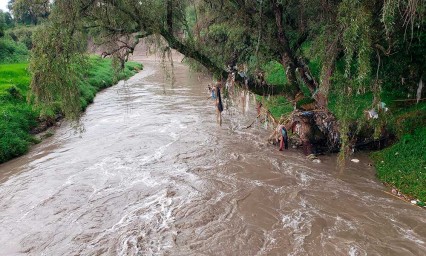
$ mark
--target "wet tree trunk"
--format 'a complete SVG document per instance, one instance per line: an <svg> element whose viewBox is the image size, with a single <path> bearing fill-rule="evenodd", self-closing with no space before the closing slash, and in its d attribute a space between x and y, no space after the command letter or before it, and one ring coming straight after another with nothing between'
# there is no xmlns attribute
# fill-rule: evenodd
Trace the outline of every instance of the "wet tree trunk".
<svg viewBox="0 0 426 256"><path fill-rule="evenodd" d="M313 96L317 110L313 111L310 115L311 120L310 125L315 126L320 130L327 139L327 145L332 151L339 147L340 137L338 122L334 115L327 109L327 105L328 101L327 96L322 90L319 90L319 86L310 72L306 64L302 60L295 57L295 54L290 47L288 39L284 31L283 19L284 5L277 0L271 0L271 2L275 16L278 40L280 44L281 58L281 62L286 72L288 82L292 89L290 94L294 97L301 89L298 83L296 75L298 72L300 78L310 91ZM296 111L291 115L291 119L294 123L301 119L302 112ZM328 85L333 69L330 67L330 73L326 81Z"/></svg>
<svg viewBox="0 0 426 256"><path fill-rule="evenodd" d="M166 27L161 29L160 32L161 36L167 41L170 47L176 50L181 53L187 57L191 58L201 63L205 67L212 73L217 75L223 79L228 77L228 72L222 68L218 67L209 57L198 51L192 47L187 45L183 43L174 35L173 30L173 0L167 0L167 16L166 18L167 22Z"/></svg>
<svg viewBox="0 0 426 256"><path fill-rule="evenodd" d="M294 100L295 96L301 91L297 85L296 71L296 62L293 54L290 48L288 40L284 32L283 23L283 6L276 0L272 0L273 8L278 32L277 34L280 45L281 59L281 63L284 67L288 82L290 84L291 88L289 92L290 95Z"/></svg>
<svg viewBox="0 0 426 256"><path fill-rule="evenodd" d="M278 32L277 34L280 45L281 57L281 62L286 72L287 79L292 89L291 89L290 93L293 97L301 91L297 81L296 73L298 73L301 79L308 88L313 96L316 103L316 107L322 109L326 109L327 103L328 102L326 94L319 90L319 86L310 72L306 64L301 60L296 58L294 51L290 47L288 39L284 31L283 19L284 5L277 0L271 0L275 17ZM301 45L301 42L296 45ZM302 38L306 38L303 35Z"/></svg>

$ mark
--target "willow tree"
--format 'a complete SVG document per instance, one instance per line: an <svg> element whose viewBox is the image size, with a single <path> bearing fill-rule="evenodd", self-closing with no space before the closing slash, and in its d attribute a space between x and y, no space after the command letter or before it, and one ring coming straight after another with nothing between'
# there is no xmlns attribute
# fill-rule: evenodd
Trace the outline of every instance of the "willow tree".
<svg viewBox="0 0 426 256"><path fill-rule="evenodd" d="M14 16L17 21L22 23L35 25L39 23L41 19L45 19L49 16L50 10L50 5L49 0L13 0L9 2L8 7Z"/></svg>
<svg viewBox="0 0 426 256"><path fill-rule="evenodd" d="M42 104L45 111L51 110L59 103L60 109L68 118L76 120L80 113L79 90L78 83L85 68L86 64L86 44L87 38L83 32L83 23L77 21L81 20L81 7L75 5L69 1L55 1L56 12L51 17L49 22L38 27L33 36L33 45L30 69L32 73L31 90L33 94L32 98L36 104ZM65 12L59 12L59 10L68 10Z"/></svg>
<svg viewBox="0 0 426 256"><path fill-rule="evenodd" d="M6 23L5 14L4 15L3 11L0 10L0 38L4 36L4 31L6 27Z"/></svg>
<svg viewBox="0 0 426 256"><path fill-rule="evenodd" d="M255 90L262 86L256 76L263 65L271 61L278 61L284 67L287 84L281 93L288 99L294 101L296 96L302 93L314 100L316 107L327 113L330 92L337 96L340 106L336 113L340 120L340 127L334 127L330 130L341 129L345 142L350 139L345 137L349 132L348 128L357 106L355 99L357 95L373 93L372 107L380 101L380 92L383 87L395 88L398 80L404 79L404 86L412 85L423 77L424 63L420 57L424 50L424 23L425 3L420 0L265 0L251 1L239 0L221 1L199 0L55 0L49 21L36 37L32 68L34 76L32 87L38 101L50 103L62 97L63 107L70 113L75 106L72 101L78 91L74 81L79 76L74 63L84 61L83 35L90 35L96 43L105 46L104 56L110 56L125 62L142 38L153 36L159 37L171 48L200 63L219 78L226 78L235 64L245 64L248 68L244 77L248 82L250 89ZM319 119L318 123L328 122L325 116ZM66 71L67 79L61 78L62 71ZM398 67L396 72L391 73L395 65Z"/></svg>
<svg viewBox="0 0 426 256"><path fill-rule="evenodd" d="M205 66L213 73L225 76L225 71L201 52L196 50L193 45L185 44L178 38L177 33L181 27L182 22L181 18L184 13L185 1L164 1L150 0L146 1L132 0L82 0L76 1L57 0L53 2L52 12L47 23L42 25L34 35L34 47L31 64L31 69L33 76L31 87L36 103L51 105L61 102L61 107L68 117L77 117L79 110L77 102L79 71L85 61L85 43L88 39L83 36L90 34L96 43L105 46L104 57L111 56L120 61L125 61L134 50L140 39L150 36L160 36L167 41L169 47L177 50L186 56L197 60Z"/></svg>

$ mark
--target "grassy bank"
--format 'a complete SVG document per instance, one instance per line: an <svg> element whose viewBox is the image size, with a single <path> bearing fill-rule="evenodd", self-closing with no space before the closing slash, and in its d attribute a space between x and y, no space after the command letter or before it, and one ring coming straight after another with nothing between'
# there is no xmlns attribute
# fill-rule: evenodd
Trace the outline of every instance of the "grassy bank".
<svg viewBox="0 0 426 256"><path fill-rule="evenodd" d="M396 143L390 147L372 154L372 158L375 163L377 171L377 176L383 181L399 189L403 193L416 198L426 203L426 141L425 137L426 131L426 127L417 129L413 134L406 134Z"/></svg>
<svg viewBox="0 0 426 256"><path fill-rule="evenodd" d="M380 180L398 189L403 193L407 195L418 199L422 201L421 206L426 202L426 103L424 102L407 108L396 109L391 123L393 131L398 136L398 141L390 147L383 150L372 153L371 156L377 170L377 175Z"/></svg>
<svg viewBox="0 0 426 256"><path fill-rule="evenodd" d="M28 69L28 62L16 64L6 64L0 65L0 113L1 117L0 122L0 163L4 162L27 152L30 145L38 141L30 135L30 131L40 123L44 117L40 117L40 109L27 103L27 97L31 78ZM127 63L124 71L119 74L118 77L114 77L114 72L111 65L111 60L92 56L89 60L90 67L84 77L79 86L81 92L80 101L82 111L92 102L97 92L114 84L117 80L128 78L136 73L142 66L137 63ZM49 115L53 116L57 114L52 111Z"/></svg>

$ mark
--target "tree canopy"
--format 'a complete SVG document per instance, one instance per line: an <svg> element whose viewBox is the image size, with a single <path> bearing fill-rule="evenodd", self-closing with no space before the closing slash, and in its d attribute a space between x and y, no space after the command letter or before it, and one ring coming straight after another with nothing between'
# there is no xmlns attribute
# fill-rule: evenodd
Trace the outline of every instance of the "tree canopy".
<svg viewBox="0 0 426 256"><path fill-rule="evenodd" d="M357 106L353 99L355 95L373 94L372 107L380 101L383 88L390 92L394 89L403 94L413 93L425 70L425 2L420 0L262 0L252 1L238 0L222 1L200 0L55 0L49 22L39 32L33 56L32 72L36 78L32 84L33 91L39 100L54 101L49 86L59 92L73 88L69 81L57 77L46 84L44 77L53 76L45 71L57 64L57 57L63 58L62 64L71 68L73 57L84 53L82 46L76 42L84 36L90 36L96 44L105 46L104 56L111 56L124 62L142 38L154 37L164 44L163 51L172 48L182 53L188 58L201 64L218 77L225 79L234 67L245 74L240 79L248 79L248 85L254 90L264 87L263 75L273 63L280 63L284 70L282 90L274 90L291 100L301 94L313 98L317 107L323 109L328 107L330 93L336 94L342 107L337 114L342 118L349 118Z"/></svg>
<svg viewBox="0 0 426 256"><path fill-rule="evenodd" d="M4 15L3 11L0 10L0 37L3 37L4 35L4 31L6 27L6 23L5 14Z"/></svg>
<svg viewBox="0 0 426 256"><path fill-rule="evenodd" d="M41 21L39 20L45 19L49 16L50 10L50 4L49 0L10 0L8 4L8 8L12 13L17 21L26 24L32 24L36 25Z"/></svg>

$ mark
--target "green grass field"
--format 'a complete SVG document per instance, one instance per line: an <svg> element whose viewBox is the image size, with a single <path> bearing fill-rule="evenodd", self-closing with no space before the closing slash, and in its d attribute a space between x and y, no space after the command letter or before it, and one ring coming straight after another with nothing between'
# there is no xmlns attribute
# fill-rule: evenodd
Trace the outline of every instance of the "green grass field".
<svg viewBox="0 0 426 256"><path fill-rule="evenodd" d="M26 96L29 88L30 78L27 68L28 64L26 63L21 63L19 64L8 64L0 65L0 113L1 117L0 122L0 163L22 154L26 152L30 144L35 142L34 138L29 134L30 129L37 125L38 111L26 103Z"/></svg>
<svg viewBox="0 0 426 256"><path fill-rule="evenodd" d="M28 69L28 63L20 63L16 64L0 64L0 163L4 162L27 152L30 145L38 142L30 133L31 129L37 126L40 120L40 110L34 106L27 103L27 99L31 78ZM142 65L137 63L127 63L125 69L115 79L110 59L102 59L98 57L91 57L89 60L90 68L85 76L85 78L80 84L81 98L80 96L81 108L83 110L92 102L97 92L114 84L117 80L128 78L133 75L142 68Z"/></svg>

